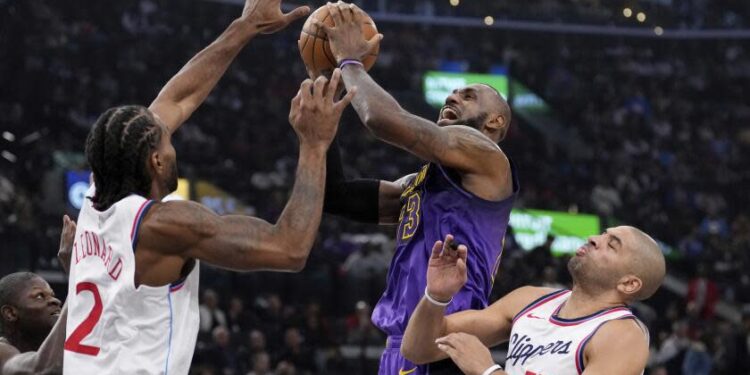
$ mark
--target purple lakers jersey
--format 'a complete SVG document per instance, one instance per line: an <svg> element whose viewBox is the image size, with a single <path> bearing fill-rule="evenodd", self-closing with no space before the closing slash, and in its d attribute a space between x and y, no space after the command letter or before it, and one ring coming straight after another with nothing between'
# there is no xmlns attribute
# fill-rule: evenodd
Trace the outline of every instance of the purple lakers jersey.
<svg viewBox="0 0 750 375"><path fill-rule="evenodd" d="M518 190L515 172L511 161L511 171L513 182L513 194L504 200L495 202L482 199L462 188L456 175L452 175L449 169L434 163L424 166L408 184L401 196L402 209L397 232L397 247L388 272L386 290L374 309L372 317L373 323L390 336L399 336L403 334L411 314L422 297L426 284L427 265L434 243L438 240L443 240L447 234L453 234L456 244L465 244L468 249L467 267L468 277L467 283L454 297L445 314L470 309L482 309L486 307L501 257L503 242L512 206Z"/></svg>

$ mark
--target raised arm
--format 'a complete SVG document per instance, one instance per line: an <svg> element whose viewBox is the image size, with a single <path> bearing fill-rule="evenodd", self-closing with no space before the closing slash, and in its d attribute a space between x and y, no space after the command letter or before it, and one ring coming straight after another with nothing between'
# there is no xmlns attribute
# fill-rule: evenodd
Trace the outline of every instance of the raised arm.
<svg viewBox="0 0 750 375"><path fill-rule="evenodd" d="M354 86L358 87L359 93L352 103L366 127L379 139L401 148L427 161L435 162L468 173L506 177L509 165L499 146L476 129L461 125L439 127L435 123L409 113L398 104L395 99L379 86L359 64L346 64L342 69L345 84L347 88ZM365 40L361 32L362 12L356 6L342 3L328 5L336 27L329 27L319 23L329 37L332 53L338 62L346 60L358 60L372 49L383 36L379 34L369 41Z"/></svg>
<svg viewBox="0 0 750 375"><path fill-rule="evenodd" d="M67 315L67 303L63 305L58 319L45 340L37 350L33 352L19 353L17 349L9 345L0 345L0 375L21 374L37 374L58 371L62 369L63 359L63 352ZM64 214L58 253L58 258L64 271L68 274L76 228L76 223Z"/></svg>
<svg viewBox="0 0 750 375"><path fill-rule="evenodd" d="M62 370L63 362L63 348L66 336L67 306L66 302L61 311L60 316L47 337L37 351L15 354L2 365L0 374L5 375L19 375L49 373L55 373Z"/></svg>
<svg viewBox="0 0 750 375"><path fill-rule="evenodd" d="M401 350L404 357L417 364L432 362L449 357L449 351L441 348L435 344L438 339L442 340L444 345L448 345L455 340L468 341L470 336L481 342L480 349L493 346L505 341L509 338L513 317L530 302L549 291L543 288L523 287L510 293L483 310L467 310L445 316L445 310L450 300L463 286L467 280L466 265L468 249L464 245L452 246L453 237L449 234L444 241L437 241L433 247L431 257L428 264L426 292L431 298L423 297L409 321L402 342ZM489 358L489 350L485 351Z"/></svg>
<svg viewBox="0 0 750 375"><path fill-rule="evenodd" d="M345 217L351 220L368 223L393 224L397 222L400 210L400 196L404 189L404 182L409 176L395 182L373 179L363 179L347 180L344 174L339 147L335 139L328 151L326 161L326 175L324 212Z"/></svg>
<svg viewBox="0 0 750 375"><path fill-rule="evenodd" d="M335 134L342 111L350 103L354 90L340 101L334 103L332 90L327 89L327 78L321 77L314 82L307 80L302 84L299 94L292 100L290 120L300 140L300 150L296 178L289 201L275 225L258 218L237 215L219 216L198 203L182 201L159 203L152 208L142 224L141 246L165 254L173 254L188 258L196 258L221 267L240 271L261 270L298 271L303 268L316 236L322 213L325 172L325 155L328 147ZM335 83L340 79L340 71L336 70L330 82Z"/></svg>
<svg viewBox="0 0 750 375"><path fill-rule="evenodd" d="M254 37L259 34L275 32L282 29L295 20L310 13L308 7L299 7L287 14L283 14L280 8L281 0L246 0L242 15L231 23L227 29L211 44L196 55L173 77L166 84L150 106L150 110L160 118L166 125L171 133L175 132L191 115L202 103L223 75L228 67L245 45Z"/></svg>

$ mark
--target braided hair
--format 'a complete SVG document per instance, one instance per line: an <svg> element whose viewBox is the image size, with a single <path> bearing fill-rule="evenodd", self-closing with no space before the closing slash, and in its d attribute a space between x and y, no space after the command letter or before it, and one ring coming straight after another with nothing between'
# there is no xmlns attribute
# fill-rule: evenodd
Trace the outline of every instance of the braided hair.
<svg viewBox="0 0 750 375"><path fill-rule="evenodd" d="M146 167L148 157L161 141L162 132L151 112L144 106L128 105L111 108L102 114L93 126L87 137L85 151L88 162L93 172L96 189L96 194L92 199L94 208L101 211L105 210L118 201L131 194L148 196L151 188L152 179Z"/></svg>

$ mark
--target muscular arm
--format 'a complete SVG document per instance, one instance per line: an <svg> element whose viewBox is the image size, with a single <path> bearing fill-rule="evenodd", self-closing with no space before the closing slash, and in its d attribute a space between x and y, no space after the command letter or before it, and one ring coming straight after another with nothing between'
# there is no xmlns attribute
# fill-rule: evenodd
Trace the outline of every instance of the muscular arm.
<svg viewBox="0 0 750 375"><path fill-rule="evenodd" d="M632 319L608 321L596 332L586 348L584 354L586 360L583 375L639 375L644 371L649 354L648 342L642 329Z"/></svg>
<svg viewBox="0 0 750 375"><path fill-rule="evenodd" d="M67 302L62 308L60 316L47 337L36 352L19 353L15 348L5 345L3 345L9 348L0 349L0 374L7 375L37 374L52 371L61 370L63 365L63 350L67 317ZM4 361L1 357L6 357Z"/></svg>
<svg viewBox="0 0 750 375"><path fill-rule="evenodd" d="M324 190L325 160L325 149L307 147L302 145L300 151L295 183L288 203L275 224L271 224L259 218L235 215L219 216L204 206L194 202L178 201L159 203L152 208L142 224L141 246L166 254L173 254L188 258L196 258L223 268L241 271L262 270L298 271L303 268L312 246L320 223Z"/></svg>
<svg viewBox="0 0 750 375"><path fill-rule="evenodd" d="M506 178L510 163L497 145L477 130L467 126L453 126L439 127L434 123L412 114L400 107L396 100L377 84L361 66L347 65L343 70L344 81L348 89L357 86L358 93L352 104L366 127L379 139L401 148L427 161L439 163L466 173Z"/></svg>
<svg viewBox="0 0 750 375"><path fill-rule="evenodd" d="M423 298L418 305L407 326L402 342L401 351L404 357L417 364L433 362L449 357L446 353L438 349L434 343L436 339L451 333L461 332L476 336L488 347L494 346L509 339L514 316L532 301L551 291L545 288L523 287L510 293L483 310L467 310L444 316L445 308L433 304Z"/></svg>
<svg viewBox="0 0 750 375"><path fill-rule="evenodd" d="M344 175L339 148L335 139L328 151L326 161L327 166L325 200L323 208L324 212L345 217L349 219L362 222L386 224L393 224L397 222L400 210L400 196L403 190L405 178L395 182L380 180L363 179L347 180Z"/></svg>
<svg viewBox="0 0 750 375"><path fill-rule="evenodd" d="M228 67L245 45L258 33L257 28L250 23L241 19L237 19L211 44L196 55L173 77L167 82L149 108L167 127L171 134L175 132L192 114L201 104L218 82Z"/></svg>

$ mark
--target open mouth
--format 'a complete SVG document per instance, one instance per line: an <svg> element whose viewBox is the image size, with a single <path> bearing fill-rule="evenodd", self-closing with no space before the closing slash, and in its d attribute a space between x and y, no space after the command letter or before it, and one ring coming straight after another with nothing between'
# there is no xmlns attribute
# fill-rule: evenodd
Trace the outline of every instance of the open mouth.
<svg viewBox="0 0 750 375"><path fill-rule="evenodd" d="M587 246L581 246L576 250L576 254L577 256L581 256L585 255L587 250L586 247Z"/></svg>
<svg viewBox="0 0 750 375"><path fill-rule="evenodd" d="M459 117L458 111L452 107L446 106L441 110L441 119L450 120L457 120Z"/></svg>

